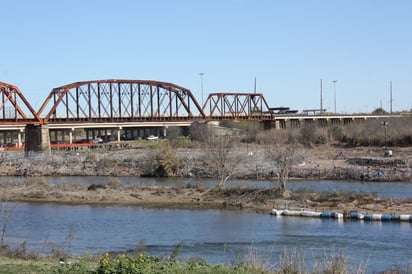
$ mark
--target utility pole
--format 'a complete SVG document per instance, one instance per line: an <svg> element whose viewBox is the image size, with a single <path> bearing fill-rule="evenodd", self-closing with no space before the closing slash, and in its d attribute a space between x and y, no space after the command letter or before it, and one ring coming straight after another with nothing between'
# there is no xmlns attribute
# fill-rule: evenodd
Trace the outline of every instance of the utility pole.
<svg viewBox="0 0 412 274"><path fill-rule="evenodd" d="M201 78L201 94L202 106L202 108L204 103L203 96L203 75L206 73L203 72L199 73L199 74Z"/></svg>
<svg viewBox="0 0 412 274"><path fill-rule="evenodd" d="M384 141L385 145L384 148L386 153L387 147L387 129L388 123L386 121L382 121L384 122L381 122L381 126L383 127L384 131Z"/></svg>
<svg viewBox="0 0 412 274"><path fill-rule="evenodd" d="M392 114L392 101L393 103L392 94L392 81L390 81L390 114Z"/></svg>

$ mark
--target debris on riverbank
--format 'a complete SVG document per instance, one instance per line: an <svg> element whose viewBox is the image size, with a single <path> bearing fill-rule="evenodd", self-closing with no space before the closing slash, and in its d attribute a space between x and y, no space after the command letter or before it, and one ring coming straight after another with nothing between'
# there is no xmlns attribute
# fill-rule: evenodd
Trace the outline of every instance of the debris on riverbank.
<svg viewBox="0 0 412 274"><path fill-rule="evenodd" d="M25 155L21 152L2 152L0 159L0 176L171 176L209 178L214 178L218 176L215 169L210 166L203 150L199 148L178 148L173 151L173 174L167 173L161 165L166 159L160 160L156 167L156 147L129 146L116 149L86 149L78 151L56 151L50 155L40 154L33 154ZM293 167L289 174L289 178L305 179L375 181L412 181L412 171L409 165L409 158L412 153L412 148L396 148L396 157L388 158L384 157L380 148L347 149L337 148L330 146L320 146L309 149L306 161L300 165ZM265 157L265 146L251 145L246 147L241 145L236 151L238 159L243 159L231 178L246 179L277 180L278 174L275 168Z"/></svg>
<svg viewBox="0 0 412 274"><path fill-rule="evenodd" d="M105 205L120 205L165 208L206 209L232 209L253 210L263 212L269 212L274 208L311 208L322 211L335 210L342 212L380 212L388 214L412 214L412 199L403 200L381 199L374 194L360 193L347 193L334 191L332 192L318 193L306 191L288 192L282 194L278 188L268 189L259 189L243 187L228 188L222 189L217 188L207 189L205 187L196 185L184 187L180 186L142 186L138 182L128 185L123 185L117 178L112 178L107 182L99 186L73 183L51 184L41 180L41 178L27 178L26 182L20 183L0 183L0 189L3 197L8 201L46 203Z"/></svg>

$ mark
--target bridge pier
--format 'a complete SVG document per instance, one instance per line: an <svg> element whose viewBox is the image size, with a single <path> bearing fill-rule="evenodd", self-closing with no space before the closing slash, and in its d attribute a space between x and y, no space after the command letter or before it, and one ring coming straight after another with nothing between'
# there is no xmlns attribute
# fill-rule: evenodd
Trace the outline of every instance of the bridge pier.
<svg viewBox="0 0 412 274"><path fill-rule="evenodd" d="M44 125L26 125L25 132L25 153L32 152L38 152L51 153L50 140L49 127L50 126L42 124Z"/></svg>

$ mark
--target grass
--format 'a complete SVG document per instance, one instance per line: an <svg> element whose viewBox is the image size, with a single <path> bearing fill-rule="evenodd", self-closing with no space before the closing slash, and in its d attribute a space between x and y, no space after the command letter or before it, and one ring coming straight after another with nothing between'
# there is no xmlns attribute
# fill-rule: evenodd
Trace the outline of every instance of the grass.
<svg viewBox="0 0 412 274"><path fill-rule="evenodd" d="M93 273L96 271L98 264L98 257L88 257L86 256L78 258L70 258L65 261L68 263L61 264L58 258L52 257L41 257L39 256L33 259L28 259L4 256L0 256L0 274L25 273L80 273Z"/></svg>
<svg viewBox="0 0 412 274"><path fill-rule="evenodd" d="M153 259L146 261L135 267L135 271L131 270L127 271L128 267L133 265L124 264L126 258L139 260L139 257L123 257L123 262L120 258L124 255L120 255L109 259L115 262L113 265L103 265L104 255L101 259L94 257L74 258L66 260L66 263L62 264L55 257L39 257L35 259L28 260L19 258L11 258L0 255L0 274L13 273L74 273L78 274L87 273L91 274L108 273L178 273L186 274L197 273L224 273L228 274L257 273L267 273L262 271L257 271L257 269L251 269L245 266L235 265L237 266L211 265L202 260L196 259L184 262L180 261L161 261L154 256Z"/></svg>
<svg viewBox="0 0 412 274"><path fill-rule="evenodd" d="M325 274L366 273L366 265L362 264L358 266L348 266L347 261L348 257L343 253L331 251L331 254L325 254L322 259L318 259L310 264L306 260L304 253L295 249L289 250L285 249L283 254L279 257L275 263L271 263L272 260L263 254L259 254L255 248L251 248L248 253L243 255L243 258L240 263L227 265L219 264L212 265L201 258L194 258L183 261L175 259L179 252L180 246L178 245L170 258L163 259L149 254L144 251L135 252L132 254L121 253L111 254L107 253L103 255L95 256L67 256L63 262L58 258L54 256L35 256L31 257L23 256L16 256L12 254L0 254L0 274L11 273L40 273L44 274L51 273L101 274L132 273L168 273L195 274L199 273L228 274L247 274L251 273L262 274L285 274L289 273L314 274ZM406 270L395 268L381 271L378 273L412 273L412 267L409 265Z"/></svg>

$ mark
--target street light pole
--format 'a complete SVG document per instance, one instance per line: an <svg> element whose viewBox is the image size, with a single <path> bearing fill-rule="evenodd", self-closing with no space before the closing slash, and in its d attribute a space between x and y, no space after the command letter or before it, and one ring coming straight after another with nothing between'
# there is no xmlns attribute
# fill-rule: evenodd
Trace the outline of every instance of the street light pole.
<svg viewBox="0 0 412 274"><path fill-rule="evenodd" d="M323 101L322 86L322 77L320 80L320 113L324 112L323 111Z"/></svg>
<svg viewBox="0 0 412 274"><path fill-rule="evenodd" d="M336 84L337 80L333 80L332 82L334 83L334 111L336 114Z"/></svg>
<svg viewBox="0 0 412 274"><path fill-rule="evenodd" d="M384 129L384 130L385 146L384 148L386 153L387 147L387 129L388 123L386 121L382 121L384 122L381 122L381 124Z"/></svg>
<svg viewBox="0 0 412 274"><path fill-rule="evenodd" d="M203 72L199 73L199 74L201 78L201 94L202 106L202 108L204 103L203 98L203 75L206 73Z"/></svg>

